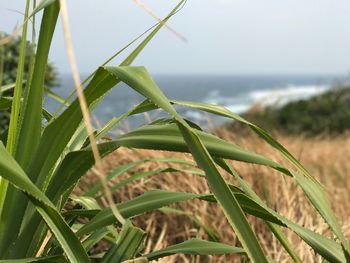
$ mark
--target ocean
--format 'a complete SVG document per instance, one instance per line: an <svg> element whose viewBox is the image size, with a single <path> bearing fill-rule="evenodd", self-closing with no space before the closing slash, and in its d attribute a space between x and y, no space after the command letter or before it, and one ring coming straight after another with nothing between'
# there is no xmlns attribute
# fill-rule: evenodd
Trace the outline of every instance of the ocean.
<svg viewBox="0 0 350 263"><path fill-rule="evenodd" d="M254 76L244 75L246 76L231 75L220 76L200 75L155 75L153 77L158 85L163 91L168 98L172 99L203 102L223 105L235 113L243 113L254 105L258 104L263 106L270 105L282 105L290 101L304 99L322 93L337 84L346 81L346 77L340 76ZM104 100L99 106L94 113L94 119L97 125L101 126L114 116L119 116L142 101L143 97L125 85L120 83L106 96ZM207 128L208 119L212 125L219 125L227 121L223 118L185 108L178 108L178 111L185 117ZM154 110L147 117L143 114L131 117L120 125L121 130L128 130L161 117L167 117L158 110ZM64 98L68 95L74 87L71 77L67 73L60 75L60 86L53 90ZM45 102L45 106L50 112L54 112L58 108L58 103L51 98L47 97Z"/></svg>

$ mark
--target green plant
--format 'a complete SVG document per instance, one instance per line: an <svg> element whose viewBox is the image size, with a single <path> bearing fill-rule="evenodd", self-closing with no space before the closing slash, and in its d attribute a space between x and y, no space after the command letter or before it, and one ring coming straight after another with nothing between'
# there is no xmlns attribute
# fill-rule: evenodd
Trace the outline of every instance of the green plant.
<svg viewBox="0 0 350 263"><path fill-rule="evenodd" d="M28 0L25 13L25 21L23 25L22 39L26 39L28 17L34 17L37 12L44 9L35 59L29 68L32 78L26 93L22 95L23 71L23 59L25 55L25 41L22 41L14 95L12 99L1 97L1 105L12 108L9 132L1 136L0 151L0 174L2 178L0 187L0 256L5 263L15 259L23 259L15 262L88 262L95 260L102 262L120 262L128 260L135 262L146 262L176 253L207 255L227 253L236 253L255 262L265 262L269 261L248 222L246 213L262 219L296 263L300 261L292 246L283 234L282 227L292 230L318 253L331 262L349 262L349 246L331 209L322 187L286 149L262 129L220 106L201 103L170 100L165 96L144 67L129 66L136 57L170 17L183 6L184 1L180 2L166 18L151 29L146 37L119 66L106 66L110 59L88 78L84 91L87 107L92 111L110 89L123 82L145 97L145 101L108 123L105 127L90 134L85 129L88 123L83 121L84 106L76 98L66 107L68 99L62 106L63 111L52 115L42 108L44 75L50 46L60 7L59 1L44 0L29 14L30 1ZM187 152L191 152L197 164L174 158L158 160L167 163L178 162L187 164L189 168L180 170L204 177L209 185L212 192L201 194L155 190L144 193L136 198L120 204L109 203L109 207L101 207L99 199L122 185L163 172L173 172L175 177L178 170L172 168L137 174L103 191L105 184L105 178L82 196L75 198L70 197L73 188L95 163L94 147L98 148L99 155L103 156L122 147ZM214 239L210 241L193 239L147 254L143 253L143 239L147 233L132 224L132 218L153 210L191 199L198 199L204 202L216 202L223 210L242 246L236 247L218 242L216 237L210 234L210 229L202 224L203 229ZM320 215L324 218L333 233L332 237L322 236L289 220L267 206L224 159L229 159L266 166L279 171L289 179L298 183ZM284 156L294 168L289 169L271 160L200 130L198 126L179 115L173 105L209 112L244 123ZM149 111L159 107L170 115L168 119L161 119L111 140L103 139L110 129L129 116ZM156 161L148 159L118 167L106 176L106 180L111 180L140 163ZM109 242L109 249L99 254L89 254L90 248L102 240ZM219 166L237 180L239 187L228 184L219 171ZM100 143L96 145L89 138L98 139ZM43 117L47 120L43 128ZM71 209L66 203L74 204Z"/></svg>
<svg viewBox="0 0 350 263"><path fill-rule="evenodd" d="M337 86L332 89L324 93L308 99L288 103L279 107L270 106L262 110L249 112L245 114L245 118L257 124L267 130L276 130L289 134L304 134L309 136L320 135L318 134L334 135L344 133L350 129L350 125L349 121L350 115L350 111L349 107L350 103L350 88L346 86ZM232 123L231 127L238 130L243 126L236 123Z"/></svg>

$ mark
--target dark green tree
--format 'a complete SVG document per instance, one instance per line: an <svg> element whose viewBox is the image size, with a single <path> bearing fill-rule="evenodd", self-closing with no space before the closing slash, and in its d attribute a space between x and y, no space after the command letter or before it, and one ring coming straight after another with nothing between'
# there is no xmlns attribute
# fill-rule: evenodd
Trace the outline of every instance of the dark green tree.
<svg viewBox="0 0 350 263"><path fill-rule="evenodd" d="M21 39L20 37L16 37L8 43L4 45L0 46L0 55L2 58L2 62L0 66L0 87L3 86L14 83L16 81L17 67L19 60L19 52ZM48 63L46 73L45 79L45 83L46 87L51 88L59 85L58 74L55 68L52 63ZM24 80L27 80L30 58L35 51L32 45L28 41L27 45L27 49L25 61L24 76ZM9 122L10 110L0 110L0 133L4 131L8 126ZM12 90L0 94L2 96L13 96L13 90ZM0 31L0 38L6 37L9 35Z"/></svg>

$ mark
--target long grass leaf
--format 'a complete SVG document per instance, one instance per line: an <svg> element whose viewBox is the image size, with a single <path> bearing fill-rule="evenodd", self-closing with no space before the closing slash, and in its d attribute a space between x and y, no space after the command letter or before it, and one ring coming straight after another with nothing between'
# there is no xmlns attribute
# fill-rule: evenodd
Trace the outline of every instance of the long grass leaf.
<svg viewBox="0 0 350 263"><path fill-rule="evenodd" d="M163 26L171 17L181 10L186 0L181 0L177 6L161 21L151 27L138 36L114 54L103 63L102 63L101 67L105 66L133 44L136 42L150 31L151 32L136 48L122 63L123 66L129 66L133 61L141 52L150 41ZM89 76L82 81L82 86L86 83L94 76L97 71L92 72ZM73 96L75 92L73 90L65 100L64 104L69 103ZM61 105L60 106L53 115L56 117L63 108L65 106Z"/></svg>
<svg viewBox="0 0 350 263"><path fill-rule="evenodd" d="M0 263L33 263L31 262L40 263L67 263L67 260L62 256L49 256L45 257L28 258L18 259L12 259L0 260Z"/></svg>
<svg viewBox="0 0 350 263"><path fill-rule="evenodd" d="M309 180L313 187L322 197L319 201L316 196L312 197L315 192L311 191L311 190L307 192L307 189L303 189L310 201L320 214L326 221L342 243L346 257L350 258L349 250L350 252L349 244L346 240L340 228L340 226L333 212L325 195L320 193L325 192L322 186L302 165L286 148L264 130L257 126L251 123L224 107L219 105L213 105L205 103L185 101L171 100L171 103L204 111L225 117L232 119L232 120L241 122L249 126L252 130L273 147L276 149L289 161ZM289 176L295 175L286 169L277 169ZM157 105L153 105L153 109L158 107ZM150 104L148 107L152 107Z"/></svg>
<svg viewBox="0 0 350 263"><path fill-rule="evenodd" d="M16 144L17 136L18 131L19 133L19 128L17 127L18 123L20 108L21 104L22 90L24 74L24 67L26 55L27 43L27 27L28 23L25 21L22 31L20 46L19 55L19 60L17 68L16 80L16 84L14 89L14 93L12 105L8 136L6 147L11 154L15 155ZM25 10L24 19L26 20L28 16L29 11L30 1L27 1Z"/></svg>
<svg viewBox="0 0 350 263"><path fill-rule="evenodd" d="M60 6L56 3L47 7L44 12L40 32L32 81L29 87L28 96L28 101L23 104L25 108L23 111L23 122L18 131L18 142L16 147L21 150L14 150L16 159L23 169L27 172L27 167L29 162L32 157L34 152L38 145L41 134L42 114L42 96L46 66L51 42L57 19ZM5 250L17 237L28 200L22 195L17 192L13 187L9 187L5 200L5 206L2 214L2 221L4 224L4 229L2 237L0 240L1 249ZM32 179L30 173L26 174Z"/></svg>
<svg viewBox="0 0 350 263"><path fill-rule="evenodd" d="M3 94L3 92L11 90L15 88L16 84L16 82L14 83L8 84L0 87L0 90ZM26 83L25 79L24 81L23 79L23 83Z"/></svg>
<svg viewBox="0 0 350 263"><path fill-rule="evenodd" d="M263 209L278 220L283 223L283 225L287 227L293 231L314 249L318 253L331 262L346 262L343 251L341 246L332 240L316 233L315 233L308 229L298 225L292 222L266 206L265 204L254 192L243 179L241 179L237 173L225 162L221 160L217 159L218 164L237 179L244 192L257 204Z"/></svg>
<svg viewBox="0 0 350 263"><path fill-rule="evenodd" d="M205 171L207 180L211 190L220 204L230 224L238 237L250 259L254 262L268 262L261 247L258 242L256 237L248 222L242 209L237 200L230 190L227 184L218 171L209 153L197 135L189 130L180 123L178 125L188 146L188 147L199 166L201 168Z"/></svg>
<svg viewBox="0 0 350 263"><path fill-rule="evenodd" d="M26 194L30 201L35 205L37 210L41 215L57 239L70 260L70 261L79 263L86 262L90 262L81 244L75 235L68 226L63 219L49 199L34 185L17 163L6 150L0 142L0 174L12 184ZM21 257L21 255L17 253L16 257ZM8 254L11 251L7 251Z"/></svg>
<svg viewBox="0 0 350 263"><path fill-rule="evenodd" d="M249 122L238 115L223 107L218 105L211 105L204 103L188 102L172 100L174 104L193 108L230 118L230 119L244 123L269 144L280 152L286 159L290 161L309 182L309 183L315 191L310 190L303 188L303 185L300 185L313 205L325 220L342 243L346 257L350 258L350 246L344 236L344 235L327 199L324 194L325 191L323 187L307 170L285 147L264 130L254 124Z"/></svg>
<svg viewBox="0 0 350 263"><path fill-rule="evenodd" d="M89 251L92 247L103 239L110 231L106 228L102 228L95 231L95 232L88 236L89 237L85 239L82 244L86 251Z"/></svg>
<svg viewBox="0 0 350 263"><path fill-rule="evenodd" d="M201 197L204 195L190 193L178 192L171 192L160 190L154 190L145 193L131 200L117 205L118 209L124 218L130 218L159 208L165 206L179 202ZM112 214L110 208L107 208L100 211L93 219L78 230L77 234L78 236L86 234L92 232L98 228L106 226L114 223L116 219Z"/></svg>
<svg viewBox="0 0 350 263"><path fill-rule="evenodd" d="M35 158L35 161L30 170L29 173L35 180L39 179L38 184L42 184L46 175L50 170L61 154L65 146L81 121L82 117L77 99L55 122L55 124L51 124L46 128L42 137L42 143L38 150L39 158ZM84 92L88 105L89 105L102 96L118 82L110 78L104 74L103 70L96 70L95 77L90 83ZM122 63L124 65L129 65L137 56L155 35L165 23L160 23L151 33ZM65 126L64 138L57 136L57 127L62 128ZM181 6L184 1L181 1L164 21L168 20ZM94 92L97 84L99 85L98 92ZM45 159L49 156L49 160ZM106 87L104 89L100 86ZM50 147L46 146L50 145Z"/></svg>
<svg viewBox="0 0 350 263"><path fill-rule="evenodd" d="M238 254L245 254L245 252L242 248L236 247L221 243L217 242L208 241L194 238L175 245L170 246L163 249L146 254L145 257L150 260L156 260L160 258L176 254L202 255L212 255L231 254L229 253Z"/></svg>
<svg viewBox="0 0 350 263"><path fill-rule="evenodd" d="M50 47L59 12L59 5L56 1L55 3L46 7L42 19L35 62L32 80L28 92L28 101L24 101L23 121L18 140L18 147L22 151L16 151L16 159L25 169L29 163L32 156L39 143L41 132L42 110L42 106L44 83L45 75Z"/></svg>
<svg viewBox="0 0 350 263"><path fill-rule="evenodd" d="M114 141L122 146L129 147L149 149L154 149L172 151L188 152L189 151L179 129L175 123L159 125L147 125L125 134L117 137ZM199 131L195 131L211 154L224 158L251 163L259 164L268 166L278 170L285 169L283 166L262 156L219 138L213 135Z"/></svg>
<svg viewBox="0 0 350 263"><path fill-rule="evenodd" d="M32 12L29 17L29 18L33 16L39 12L55 2L58 2L58 0L41 0L40 2Z"/></svg>
<svg viewBox="0 0 350 263"><path fill-rule="evenodd" d="M48 184L48 188L46 191L47 195L56 205L59 199L63 204L71 191L73 190L74 184L78 181L80 177L84 175L87 170L91 168L94 163L94 159L89 147L81 151L75 151L68 154L64 159L58 170L54 172L53 176ZM24 229L21 233L20 238L12 245L23 251L30 247L29 243L23 241L34 236L34 231L41 231L33 227L34 225L38 225L40 221L40 217L34 214L33 208L29 211L27 211ZM120 146L117 143L99 144L99 150L102 155L104 155L114 150ZM140 108L143 108L143 104L141 103L118 118L118 122L135 112L138 112ZM68 144L69 148L73 147L72 143L75 141L74 137L77 133L77 129L75 132L72 130L74 134ZM43 175L50 170L45 170L44 169ZM43 167L36 166L36 168L41 168ZM48 147L47 149L51 150L52 148ZM64 197L61 197L64 192ZM69 125L67 129L71 128ZM60 152L54 151L58 154ZM47 162L51 160L48 158ZM51 163L48 167L47 169L51 166ZM43 144L46 148L47 145Z"/></svg>
<svg viewBox="0 0 350 263"><path fill-rule="evenodd" d="M188 147L198 164L205 172L210 186L223 209L227 218L241 241L249 257L256 262L268 262L261 247L258 242L246 219L244 214L237 201L225 182L217 170L214 163L209 154L197 135L194 133L190 127L174 109L168 100L143 67L106 67L106 70L138 92L163 109L175 118ZM238 216L234 218L235 213Z"/></svg>
<svg viewBox="0 0 350 263"><path fill-rule="evenodd" d="M120 234L119 235L116 243L103 257L101 263L119 263L131 259L133 259L136 254L139 250L145 237L145 232L138 228L134 226L129 221L125 224L124 224Z"/></svg>
<svg viewBox="0 0 350 263"><path fill-rule="evenodd" d="M17 140L17 136L19 132L18 123L21 101L22 91L24 72L24 68L26 55L27 41L27 27L28 23L26 21L29 12L30 2L31 1L27 1L25 9L24 20L25 20L24 25L22 31L22 36L19 49L19 61L17 67L16 81L11 109L10 121L9 125L8 136L7 140L6 145L7 150L13 155L15 155L16 146ZM0 178L0 229L2 228L1 224L6 224L4 218L8 217L7 216L4 211L4 204L7 192L8 186L8 182L2 178Z"/></svg>

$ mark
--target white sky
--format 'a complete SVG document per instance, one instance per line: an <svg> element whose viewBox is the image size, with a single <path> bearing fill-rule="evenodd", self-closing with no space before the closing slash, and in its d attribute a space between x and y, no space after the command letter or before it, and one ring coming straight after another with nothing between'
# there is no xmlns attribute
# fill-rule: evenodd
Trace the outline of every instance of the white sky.
<svg viewBox="0 0 350 263"><path fill-rule="evenodd" d="M347 74L350 70L350 1L345 0L195 0L189 0L184 9L170 20L169 25L186 37L188 42L184 43L166 29L162 30L139 57L134 64L145 65L152 73L197 74ZM155 20L138 7L132 0L67 0L73 37L73 43L81 72L87 73L93 70L104 60L150 26L154 24ZM7 9L24 10L25 0L0 0L0 30L11 31L17 23L22 22L22 16ZM60 72L68 72L69 68L63 42L61 23L59 23L50 57ZM143 0L153 11L163 18L176 4L176 0Z"/></svg>

